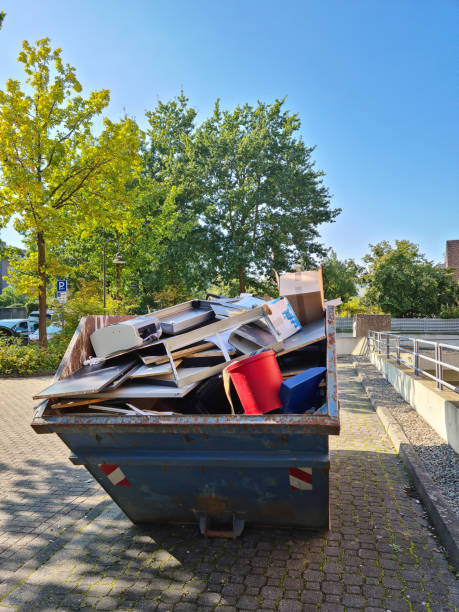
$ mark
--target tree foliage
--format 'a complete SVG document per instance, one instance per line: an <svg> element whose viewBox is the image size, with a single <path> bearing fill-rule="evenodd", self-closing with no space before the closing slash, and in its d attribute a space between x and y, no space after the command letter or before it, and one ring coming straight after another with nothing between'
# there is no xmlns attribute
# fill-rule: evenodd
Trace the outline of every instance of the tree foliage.
<svg viewBox="0 0 459 612"><path fill-rule="evenodd" d="M0 294L0 307L4 307L11 306L19 304L24 305L26 301L26 297L10 286L6 286Z"/></svg>
<svg viewBox="0 0 459 612"><path fill-rule="evenodd" d="M195 294L212 285L223 286L235 292L244 291L248 287L262 291L274 284L274 271L285 271L306 256L323 251L317 241L319 224L333 220L340 211L329 209L329 194L322 182L323 173L314 168L311 158L313 148L308 148L297 135L300 125L298 117L283 109L283 101L277 101L272 105L260 103L255 107L246 104L231 111L222 110L218 101L211 116L196 127L196 111L188 106L188 99L183 94L166 103L159 102L156 108L147 114L149 125L145 159L144 180L170 187L175 186L175 214L165 244L167 248L159 251L160 270L153 281L167 287L174 285L185 293ZM161 201L147 193L142 201L147 210L161 210Z"/></svg>
<svg viewBox="0 0 459 612"><path fill-rule="evenodd" d="M370 245L370 252L363 258L368 267L363 278L369 284L364 298L371 304L380 307L383 311L395 317L407 317L438 316L442 310L454 304L459 297L459 284L453 280L453 271L433 264L419 250L419 246L406 240L397 240L394 247L387 241L383 241L375 245Z"/></svg>
<svg viewBox="0 0 459 612"><path fill-rule="evenodd" d="M362 267L357 265L353 259L339 260L335 251L331 248L327 255L322 261L322 268L324 291L325 299L341 298L343 303L348 302L351 297L357 296L357 286L360 276L363 271Z"/></svg>
<svg viewBox="0 0 459 612"><path fill-rule="evenodd" d="M284 100L277 100L272 104L259 103L254 107L248 104L237 106L233 111L222 110L217 100L213 114L197 129L188 166L188 176L196 185L195 209L202 223L207 253L219 277L226 283L238 278L240 292L245 291L248 279L256 283L258 279L274 280L274 271L288 271L306 254L321 252L317 242L319 225L333 220L340 211L329 208L330 196L322 181L323 173L315 168L311 156L314 147L307 147L298 135L300 121L297 115L283 109Z"/></svg>
<svg viewBox="0 0 459 612"><path fill-rule="evenodd" d="M14 217L15 228L21 233L28 248L26 256L11 262L16 275L15 284L29 293L38 292L40 316L40 343L46 344L46 323L45 319L47 290L50 279L62 273L61 262L46 255L57 243L67 239L74 232L83 242L91 229L99 226L109 219L112 227L127 222L124 213L130 208L126 198L113 204L114 195L125 194L119 188L135 168L138 145L138 129L135 123L127 118L117 124L105 119L102 133L97 138L91 132L94 118L102 113L109 101L109 90L93 91L86 99L81 95L82 87L76 77L75 69L62 61L60 48L52 50L49 39L45 38L32 45L25 41L18 59L23 65L26 76L26 89L22 90L18 80L7 80L5 91L0 91L0 140L3 144L0 161L0 227Z"/></svg>

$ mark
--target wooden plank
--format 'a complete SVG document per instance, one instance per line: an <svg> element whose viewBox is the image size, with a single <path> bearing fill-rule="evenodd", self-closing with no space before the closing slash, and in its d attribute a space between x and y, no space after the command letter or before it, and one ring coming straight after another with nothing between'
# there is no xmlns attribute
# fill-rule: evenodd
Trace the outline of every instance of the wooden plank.
<svg viewBox="0 0 459 612"><path fill-rule="evenodd" d="M123 386L113 391L102 391L91 396L92 398L115 399L157 398L180 398L184 396L196 387L196 383L186 385L180 388L166 385L155 384L151 384L140 381L136 381L127 383Z"/></svg>
<svg viewBox="0 0 459 612"><path fill-rule="evenodd" d="M202 351L204 351L215 347L214 343L210 342L206 342L196 346L190 347L173 352L171 355L174 361L181 358L193 355ZM156 356L152 356L144 355L140 357L145 365L160 365L165 363L169 363L169 357L166 355Z"/></svg>
<svg viewBox="0 0 459 612"><path fill-rule="evenodd" d="M284 348L277 354L280 356L299 349L319 341L325 339L326 335L325 330L325 322L324 318L306 325L297 333L284 340L283 342Z"/></svg>
<svg viewBox="0 0 459 612"><path fill-rule="evenodd" d="M59 402L51 405L49 407L57 410L67 408L71 408L86 405L90 402L93 403L99 402L103 402L105 400L101 399L94 400L92 399L86 399L82 400L79 400L63 402Z"/></svg>
<svg viewBox="0 0 459 612"><path fill-rule="evenodd" d="M135 370L138 366L137 362L133 367L128 370L121 376L106 387L103 389L108 391L113 390L121 386L125 381L130 379L131 375L131 373L135 371Z"/></svg>
<svg viewBox="0 0 459 612"><path fill-rule="evenodd" d="M168 362L161 365L141 365L131 372L130 371L129 378L134 379L145 377L154 377L161 376L172 373L172 365ZM176 367L181 364L181 360L177 360L175 363Z"/></svg>

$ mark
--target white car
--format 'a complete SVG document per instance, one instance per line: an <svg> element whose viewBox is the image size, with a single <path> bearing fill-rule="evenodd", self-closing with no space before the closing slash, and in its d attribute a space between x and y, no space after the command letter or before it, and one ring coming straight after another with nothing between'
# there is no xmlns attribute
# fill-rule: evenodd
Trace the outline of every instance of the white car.
<svg viewBox="0 0 459 612"><path fill-rule="evenodd" d="M49 339L51 338L62 331L62 328L60 324L56 323L47 326L46 330L47 334L47 338ZM39 333L38 326L37 328L33 333L29 334L29 341L32 342L38 342L39 340Z"/></svg>

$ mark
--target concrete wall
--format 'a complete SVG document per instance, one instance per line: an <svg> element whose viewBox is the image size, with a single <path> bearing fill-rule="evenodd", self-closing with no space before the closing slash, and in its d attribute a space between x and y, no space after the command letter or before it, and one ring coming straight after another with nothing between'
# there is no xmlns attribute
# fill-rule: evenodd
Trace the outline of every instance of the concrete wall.
<svg viewBox="0 0 459 612"><path fill-rule="evenodd" d="M23 307L0 307L0 319L16 319L27 318L27 310L25 306Z"/></svg>
<svg viewBox="0 0 459 612"><path fill-rule="evenodd" d="M391 331L391 316L389 315L359 314L354 315L353 328L353 335L356 337L368 337L368 330L379 331Z"/></svg>
<svg viewBox="0 0 459 612"><path fill-rule="evenodd" d="M446 242L446 253L445 264L447 268L453 268L455 271L455 280L459 280L459 240L450 240Z"/></svg>
<svg viewBox="0 0 459 612"><path fill-rule="evenodd" d="M424 419L455 451L459 453L459 395L452 391L438 391L435 387L435 382L415 377L409 369L402 366L397 367L395 360L388 359L370 351L369 356L371 361L393 386L396 390Z"/></svg>
<svg viewBox="0 0 459 612"><path fill-rule="evenodd" d="M337 334L336 339L337 355L366 355L368 343L367 338L363 337L358 338L354 337L350 334Z"/></svg>

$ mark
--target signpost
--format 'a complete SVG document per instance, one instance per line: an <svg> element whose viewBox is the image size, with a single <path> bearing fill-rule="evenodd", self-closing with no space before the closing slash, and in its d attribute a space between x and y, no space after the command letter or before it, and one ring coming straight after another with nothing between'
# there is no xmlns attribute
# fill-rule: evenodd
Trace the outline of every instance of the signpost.
<svg viewBox="0 0 459 612"><path fill-rule="evenodd" d="M56 285L56 296L59 303L64 304L66 303L67 299L67 280L57 280Z"/></svg>

